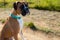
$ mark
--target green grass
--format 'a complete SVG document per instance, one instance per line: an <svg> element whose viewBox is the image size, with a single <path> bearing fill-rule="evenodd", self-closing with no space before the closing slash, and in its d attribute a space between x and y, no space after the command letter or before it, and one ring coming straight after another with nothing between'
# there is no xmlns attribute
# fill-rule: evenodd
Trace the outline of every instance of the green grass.
<svg viewBox="0 0 60 40"><path fill-rule="evenodd" d="M1 24L2 23L5 23L6 20L4 19L0 19Z"/></svg>
<svg viewBox="0 0 60 40"><path fill-rule="evenodd" d="M49 10L55 10L60 11L60 0L32 0L34 1L30 0L26 0L28 3L29 1L29 7L32 8L38 9ZM5 7L9 7L7 8L12 7L13 2L17 1L15 0L6 0L7 4L8 3ZM3 0L0 0L0 5L2 5L2 6L0 6L1 7L3 7L2 1L3 3Z"/></svg>

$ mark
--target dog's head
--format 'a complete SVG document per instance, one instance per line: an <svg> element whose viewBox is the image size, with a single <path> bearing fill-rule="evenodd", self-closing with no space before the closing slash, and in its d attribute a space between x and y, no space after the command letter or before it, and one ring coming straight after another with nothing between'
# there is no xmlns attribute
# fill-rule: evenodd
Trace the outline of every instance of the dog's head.
<svg viewBox="0 0 60 40"><path fill-rule="evenodd" d="M24 17L26 14L30 14L28 4L27 2L14 2L13 6L14 10L18 11L18 13L21 13Z"/></svg>

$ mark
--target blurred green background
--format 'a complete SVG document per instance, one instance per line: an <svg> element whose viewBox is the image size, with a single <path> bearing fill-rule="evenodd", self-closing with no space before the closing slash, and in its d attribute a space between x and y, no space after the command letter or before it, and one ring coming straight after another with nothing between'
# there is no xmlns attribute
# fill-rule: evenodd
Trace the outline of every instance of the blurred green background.
<svg viewBox="0 0 60 40"><path fill-rule="evenodd" d="M60 0L25 0L29 3L29 7L32 8L38 9L41 10L39 9L43 10L41 9L46 10L53 10L60 11ZM17 1L21 1L19 0L0 0L0 8L12 8L12 6L13 2Z"/></svg>

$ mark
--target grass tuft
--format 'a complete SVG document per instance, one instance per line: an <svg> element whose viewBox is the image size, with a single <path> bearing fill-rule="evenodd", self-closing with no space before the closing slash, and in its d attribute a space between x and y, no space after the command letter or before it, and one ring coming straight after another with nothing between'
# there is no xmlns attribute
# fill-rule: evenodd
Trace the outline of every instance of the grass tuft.
<svg viewBox="0 0 60 40"><path fill-rule="evenodd" d="M28 26L33 30L37 30L37 29L33 23L31 22L26 26Z"/></svg>
<svg viewBox="0 0 60 40"><path fill-rule="evenodd" d="M5 19L1 19L1 21L0 19L1 23L5 23Z"/></svg>

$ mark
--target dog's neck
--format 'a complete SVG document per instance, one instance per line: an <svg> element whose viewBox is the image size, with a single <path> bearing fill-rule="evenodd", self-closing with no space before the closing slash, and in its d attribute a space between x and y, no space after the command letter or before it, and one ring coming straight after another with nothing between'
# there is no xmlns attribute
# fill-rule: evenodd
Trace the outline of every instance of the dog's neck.
<svg viewBox="0 0 60 40"><path fill-rule="evenodd" d="M13 10L12 14L17 15L17 11Z"/></svg>
<svg viewBox="0 0 60 40"><path fill-rule="evenodd" d="M12 14L9 15L14 19L21 19L21 17L16 14L20 14L16 11L13 11Z"/></svg>

